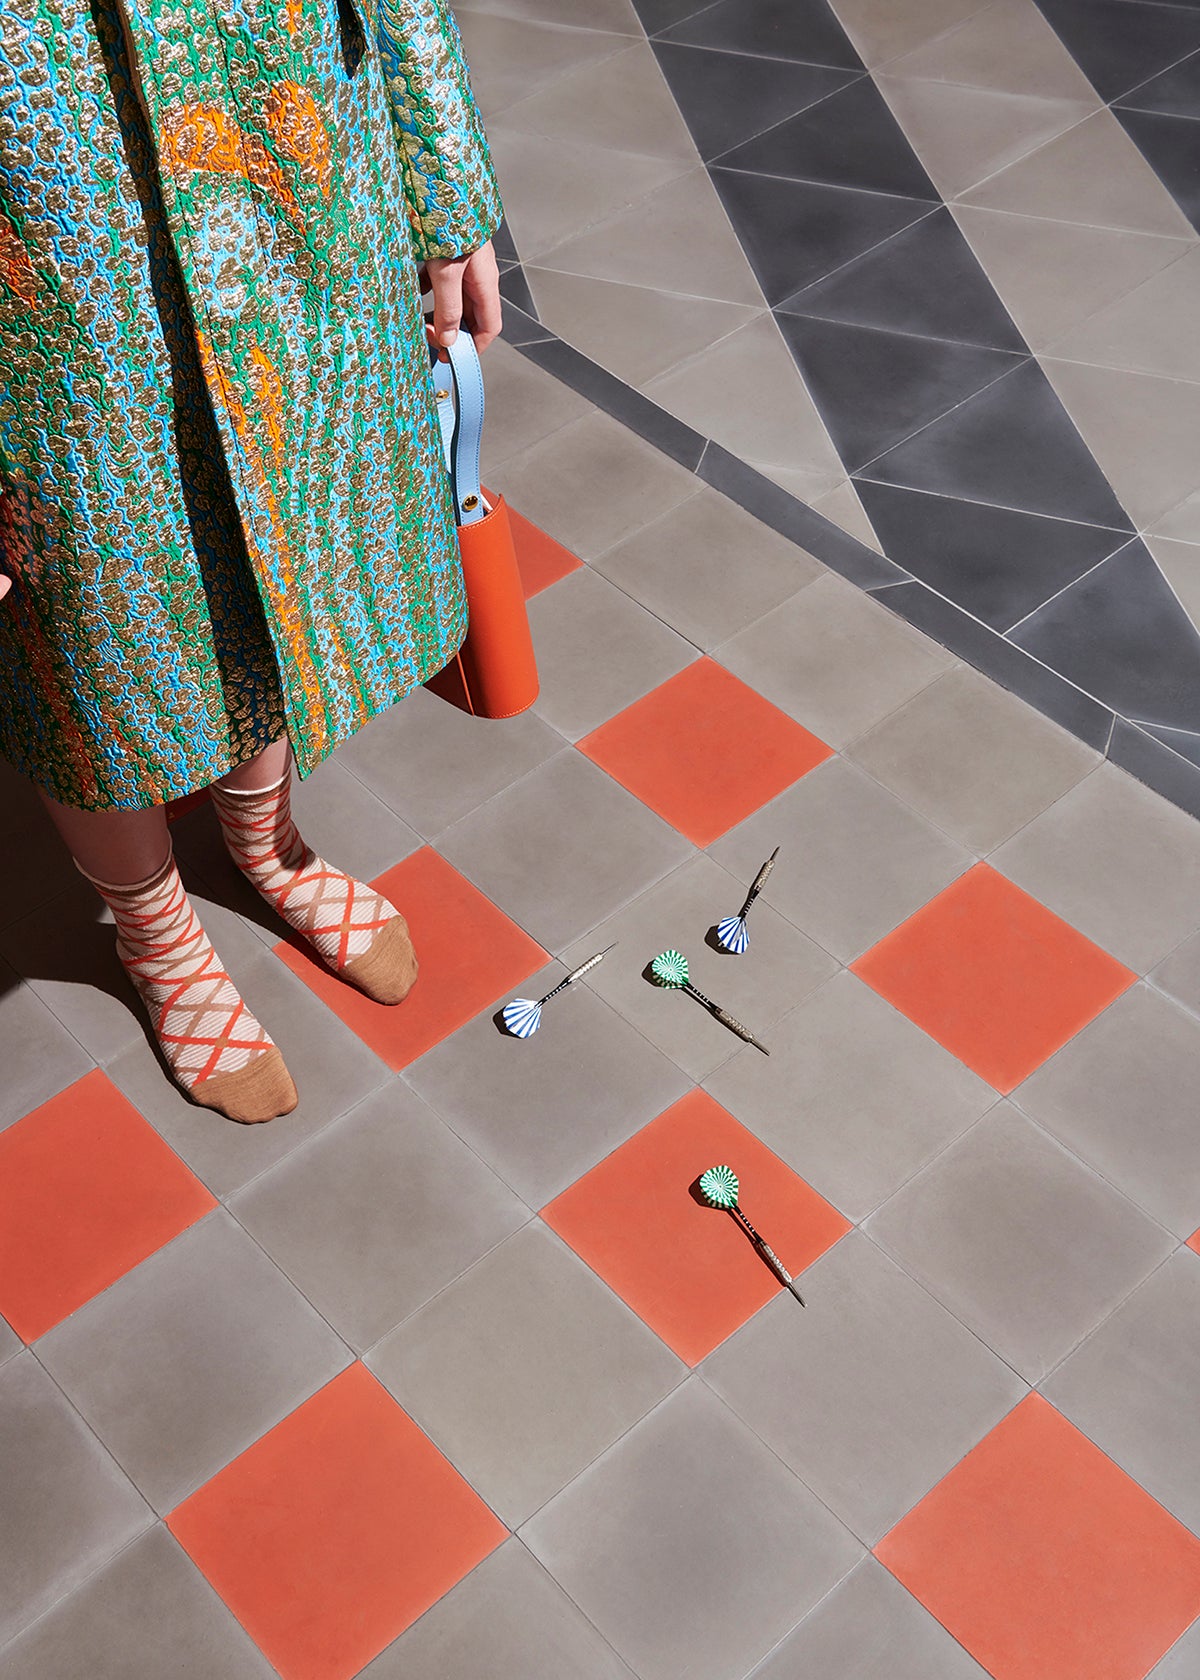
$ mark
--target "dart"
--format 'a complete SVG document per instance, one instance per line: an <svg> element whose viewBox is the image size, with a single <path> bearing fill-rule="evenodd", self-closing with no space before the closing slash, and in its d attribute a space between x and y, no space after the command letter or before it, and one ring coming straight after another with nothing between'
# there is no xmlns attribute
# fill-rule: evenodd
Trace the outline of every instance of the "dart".
<svg viewBox="0 0 1200 1680"><path fill-rule="evenodd" d="M703 1005L725 1026L746 1042L753 1045L765 1054L771 1053L744 1025L696 988L690 981L688 961L678 950L668 950L656 957L651 964L651 971L658 983L667 988L685 991Z"/></svg>
<svg viewBox="0 0 1200 1680"><path fill-rule="evenodd" d="M710 1206L730 1212L739 1223L778 1276L803 1307L806 1304L789 1272L742 1211L738 1203L739 1183L737 1176L728 1165L719 1165L706 1170L699 1179L699 1190Z"/></svg>
<svg viewBox="0 0 1200 1680"><path fill-rule="evenodd" d="M747 950L749 942L746 920L748 913L765 884L772 870L780 848L778 846L761 867L737 916L727 917L717 925L716 936L720 946L730 954L741 955Z"/></svg>
<svg viewBox="0 0 1200 1680"><path fill-rule="evenodd" d="M509 1033L521 1039L529 1038L538 1030L544 1005L557 996L600 962L615 947L610 945L571 972L548 993L539 1000L519 998L512 1000L502 1008L502 1020Z"/></svg>

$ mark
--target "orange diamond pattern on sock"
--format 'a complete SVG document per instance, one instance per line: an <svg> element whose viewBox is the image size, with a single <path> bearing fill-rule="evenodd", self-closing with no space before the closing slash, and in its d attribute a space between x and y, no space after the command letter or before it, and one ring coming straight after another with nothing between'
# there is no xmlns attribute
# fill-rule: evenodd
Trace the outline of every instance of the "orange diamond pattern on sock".
<svg viewBox="0 0 1200 1680"><path fill-rule="evenodd" d="M118 933L117 954L148 1010L157 1039L177 1081L188 1091L214 1076L240 1072L274 1042L246 1006L215 951L189 899L172 857L156 876L131 888L93 882L114 914Z"/></svg>
<svg viewBox="0 0 1200 1680"><path fill-rule="evenodd" d="M333 970L340 972L371 949L379 935L399 915L394 906L370 886L330 866L305 843L291 816L290 774L275 787L246 793L213 786L212 798L228 848L237 866L291 927L306 939Z"/></svg>

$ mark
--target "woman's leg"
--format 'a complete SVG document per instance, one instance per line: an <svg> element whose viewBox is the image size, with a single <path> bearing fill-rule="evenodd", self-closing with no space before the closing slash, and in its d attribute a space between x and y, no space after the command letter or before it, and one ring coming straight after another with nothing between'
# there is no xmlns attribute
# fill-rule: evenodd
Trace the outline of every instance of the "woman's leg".
<svg viewBox="0 0 1200 1680"><path fill-rule="evenodd" d="M289 747L285 737L213 785L212 798L230 855L256 888L290 926L308 940L330 969L379 1003L400 1003L416 981L417 963L405 920L391 903L370 886L331 866L304 842L292 818L290 797L292 766Z"/></svg>
<svg viewBox="0 0 1200 1680"><path fill-rule="evenodd" d="M296 1091L278 1049L245 1005L205 934L175 866L163 807L127 812L87 812L68 807L42 794L50 815L78 865L110 908L117 926L117 954L146 1007L161 1050L179 1086L195 1101L245 1123L266 1121L296 1107Z"/></svg>

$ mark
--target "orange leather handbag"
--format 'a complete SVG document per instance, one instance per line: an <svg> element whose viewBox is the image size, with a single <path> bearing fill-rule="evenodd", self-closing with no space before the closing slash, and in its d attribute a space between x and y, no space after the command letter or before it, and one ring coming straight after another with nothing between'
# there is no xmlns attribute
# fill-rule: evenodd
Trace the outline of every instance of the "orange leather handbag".
<svg viewBox="0 0 1200 1680"><path fill-rule="evenodd" d="M495 719L513 716L529 708L538 696L539 682L524 593L505 499L480 484L480 446L484 409L484 392L479 357L470 334L460 330L446 362L435 361L433 371L442 435L452 487L468 607L468 631L463 646L447 666L426 684L435 694L475 715Z"/></svg>

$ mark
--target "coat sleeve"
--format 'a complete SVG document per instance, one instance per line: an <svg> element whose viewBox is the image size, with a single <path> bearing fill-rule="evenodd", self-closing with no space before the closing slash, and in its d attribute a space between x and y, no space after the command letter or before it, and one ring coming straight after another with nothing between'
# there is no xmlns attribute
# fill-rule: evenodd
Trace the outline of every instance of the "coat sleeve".
<svg viewBox="0 0 1200 1680"><path fill-rule="evenodd" d="M402 161L408 212L418 259L460 256L478 247L494 234L503 213L487 143L471 88L458 27L444 0L376 0L376 36Z"/></svg>

